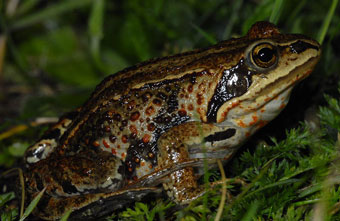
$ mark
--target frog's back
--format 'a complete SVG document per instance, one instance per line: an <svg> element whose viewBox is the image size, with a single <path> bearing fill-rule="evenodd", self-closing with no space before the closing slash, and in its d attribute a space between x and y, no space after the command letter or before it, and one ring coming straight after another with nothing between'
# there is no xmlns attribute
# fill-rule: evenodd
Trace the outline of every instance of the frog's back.
<svg viewBox="0 0 340 221"><path fill-rule="evenodd" d="M203 120L206 115L208 98L213 92L208 89L215 87L217 83L214 76L221 74L221 65L226 64L233 65L233 56L218 45L207 49L201 50L149 61L124 70L108 77L99 85L60 139L57 149L61 154L68 152L73 154L88 148L108 151L122 160L125 164L130 178L143 176L151 172L157 163L157 147L156 143L160 135L170 128L191 120Z"/></svg>

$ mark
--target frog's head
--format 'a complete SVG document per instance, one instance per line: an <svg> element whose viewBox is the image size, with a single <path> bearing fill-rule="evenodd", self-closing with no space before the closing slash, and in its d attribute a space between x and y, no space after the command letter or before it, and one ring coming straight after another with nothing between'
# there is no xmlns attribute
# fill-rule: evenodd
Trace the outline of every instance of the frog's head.
<svg viewBox="0 0 340 221"><path fill-rule="evenodd" d="M264 125L271 120L281 111L288 101L291 90L296 83L305 78L310 74L319 59L321 51L320 46L316 41L302 35L294 34L281 34L273 24L266 22L257 22L249 31L242 41L246 43L237 55L238 63L226 70L216 89L220 93L215 93L210 102L208 113L208 120L211 116L217 124L224 125L234 124L241 129L245 127L246 135L249 135ZM226 95L228 95L233 98L221 102ZM209 115L209 113L215 113L215 116Z"/></svg>

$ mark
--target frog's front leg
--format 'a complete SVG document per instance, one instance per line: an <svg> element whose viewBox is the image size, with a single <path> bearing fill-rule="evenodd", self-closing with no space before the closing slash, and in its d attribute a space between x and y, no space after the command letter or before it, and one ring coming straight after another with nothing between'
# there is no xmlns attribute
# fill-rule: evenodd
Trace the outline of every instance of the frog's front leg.
<svg viewBox="0 0 340 221"><path fill-rule="evenodd" d="M235 137L239 135L234 127L219 127L213 124L194 122L188 122L172 128L161 136L158 141L159 155L158 164L160 168L164 167L179 164L193 158L229 158L235 151ZM198 185L197 180L198 177L193 167L188 167L177 171L169 175L169 178L163 185L169 196L179 203L188 203L195 199L204 193L203 188Z"/></svg>

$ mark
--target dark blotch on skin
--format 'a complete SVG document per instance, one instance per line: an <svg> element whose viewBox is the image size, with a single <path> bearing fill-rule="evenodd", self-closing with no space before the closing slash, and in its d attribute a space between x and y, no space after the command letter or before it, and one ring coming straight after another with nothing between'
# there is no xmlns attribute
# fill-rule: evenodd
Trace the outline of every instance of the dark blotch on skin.
<svg viewBox="0 0 340 221"><path fill-rule="evenodd" d="M135 174L135 168L140 166L140 160L143 159L146 161L151 162L152 166L157 164L157 159L155 158L149 158L149 154L151 153L156 156L157 150L156 143L149 143L145 144L142 140L133 140L127 151L127 155L125 161L126 169L125 174L125 176L126 174L128 179L132 179ZM130 167L131 171L128 171Z"/></svg>
<svg viewBox="0 0 340 221"><path fill-rule="evenodd" d="M166 101L167 95L163 94L165 93L159 92L159 94L158 92L156 96L164 101L165 99Z"/></svg>
<svg viewBox="0 0 340 221"><path fill-rule="evenodd" d="M117 138L116 136L112 135L111 136L110 134L109 139L111 143L115 143L115 142Z"/></svg>
<svg viewBox="0 0 340 221"><path fill-rule="evenodd" d="M64 119L64 118L72 120L76 118L76 116L80 113L77 111L71 111L73 112L69 112L65 114L61 117L60 118L60 119Z"/></svg>
<svg viewBox="0 0 340 221"><path fill-rule="evenodd" d="M64 192L70 194L74 193L78 193L78 191L76 187L69 181L67 180L63 180L65 181L62 181L61 185L63 189Z"/></svg>
<svg viewBox="0 0 340 221"><path fill-rule="evenodd" d="M45 133L42 138L43 139L55 139L59 138L61 134L59 129L57 128L55 129L54 129Z"/></svg>
<svg viewBox="0 0 340 221"><path fill-rule="evenodd" d="M40 177L37 173L34 173L34 179L35 179L38 191L42 191L44 187L44 185Z"/></svg>
<svg viewBox="0 0 340 221"><path fill-rule="evenodd" d="M37 206L37 208L41 214L42 213L46 215L44 216L49 216L49 214L45 213L45 208L47 207L51 197L46 194L44 194L40 200ZM33 200L32 198L31 200Z"/></svg>
<svg viewBox="0 0 340 221"><path fill-rule="evenodd" d="M119 114L114 114L113 119L116 121L121 121L121 115Z"/></svg>
<svg viewBox="0 0 340 221"><path fill-rule="evenodd" d="M140 114L137 110L136 112L132 113L130 119L131 121L135 121L138 120L139 116L140 118Z"/></svg>
<svg viewBox="0 0 340 221"><path fill-rule="evenodd" d="M310 48L312 48L316 50L319 50L319 48L313 45L303 41L298 41L296 42L291 45L290 46L292 52L294 53L298 53L298 54L305 51L306 50Z"/></svg>
<svg viewBox="0 0 340 221"><path fill-rule="evenodd" d="M220 107L227 101L235 97L238 97L246 93L251 84L251 77L254 73L254 71L251 71L245 63L243 59L237 64L233 67L229 69L224 71L223 75L218 84L215 90L214 95L209 102L208 107L208 112L207 114L208 122L216 122L217 113Z"/></svg>
<svg viewBox="0 0 340 221"><path fill-rule="evenodd" d="M236 129L232 128L230 128L225 131L217 132L204 138L204 141L209 142L214 142L218 141L225 140L235 135L236 131Z"/></svg>
<svg viewBox="0 0 340 221"><path fill-rule="evenodd" d="M167 101L168 108L167 111L169 113L171 113L177 110L178 108L177 92L174 91L169 97Z"/></svg>

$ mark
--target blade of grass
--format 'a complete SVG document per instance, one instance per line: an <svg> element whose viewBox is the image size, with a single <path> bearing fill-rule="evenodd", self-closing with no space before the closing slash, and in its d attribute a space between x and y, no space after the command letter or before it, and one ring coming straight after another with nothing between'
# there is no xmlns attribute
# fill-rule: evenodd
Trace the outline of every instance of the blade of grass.
<svg viewBox="0 0 340 221"><path fill-rule="evenodd" d="M228 24L227 24L223 34L223 39L229 39L231 37L231 33L232 29L238 18L240 9L243 7L241 7L243 4L243 0L237 0L239 1L235 1L235 2L232 6L232 13L230 17L229 16L229 20Z"/></svg>
<svg viewBox="0 0 340 221"><path fill-rule="evenodd" d="M28 206L25 211L22 217L21 217L19 221L22 221L26 219L31 213L37 205L44 193L46 189L46 186L32 201Z"/></svg>
<svg viewBox="0 0 340 221"><path fill-rule="evenodd" d="M200 33L208 42L212 44L216 44L217 42L217 40L209 34L196 25L194 24L192 24L192 25L196 31Z"/></svg>
<svg viewBox="0 0 340 221"><path fill-rule="evenodd" d="M302 0L301 2L300 0L296 7L295 6L293 10L289 15L289 17L286 23L287 24L293 24L295 21L297 16L301 11L305 5L306 4L307 0Z"/></svg>
<svg viewBox="0 0 340 221"><path fill-rule="evenodd" d="M294 179L282 180L284 181L279 181L275 183L267 185L254 191L253 191L247 195L244 196L245 198L253 195L256 193L260 192L264 190L278 186L290 184L295 183L299 181L300 181L300 179L296 179L292 178Z"/></svg>
<svg viewBox="0 0 340 221"><path fill-rule="evenodd" d="M322 44L327 33L327 31L328 29L333 16L338 3L338 0L333 0L328 12L327 16L326 16L320 29L317 37L317 41L321 44Z"/></svg>
<svg viewBox="0 0 340 221"><path fill-rule="evenodd" d="M254 201L248 209L245 215L243 216L241 221L248 221L253 220L253 219L256 214L256 212L260 205L259 201Z"/></svg>
<svg viewBox="0 0 340 221"><path fill-rule="evenodd" d="M223 210L225 203L227 191L226 180L226 178L222 163L221 164L221 160L217 160L218 166L220 170L223 184L222 185L222 195L220 203L218 208L217 213L214 220L217 221L219 221L221 218Z"/></svg>
<svg viewBox="0 0 340 221"><path fill-rule="evenodd" d="M18 20L13 21L9 27L13 30L28 27L34 24L45 21L46 20L66 12L82 7L87 6L88 4L94 2L91 0L74 0L70 1L61 1L60 3L52 5L38 12L24 17Z"/></svg>
<svg viewBox="0 0 340 221"><path fill-rule="evenodd" d="M67 221L72 212L72 210L68 210L62 217L60 220L61 221Z"/></svg>
<svg viewBox="0 0 340 221"><path fill-rule="evenodd" d="M18 7L14 16L18 16L26 13L33 9L39 2L39 0L27 0L25 1L21 1Z"/></svg>
<svg viewBox="0 0 340 221"><path fill-rule="evenodd" d="M275 24L277 24L283 7L283 0L276 0L274 6L272 13L270 17L269 21Z"/></svg>
<svg viewBox="0 0 340 221"><path fill-rule="evenodd" d="M94 61L98 69L104 72L106 72L106 71L101 60L100 53L100 43L103 37L103 25L105 6L105 2L106 1L102 0L93 1L91 14L89 18L88 28L91 40L91 53Z"/></svg>
<svg viewBox="0 0 340 221"><path fill-rule="evenodd" d="M1 177L6 176L8 174L12 173L12 172L17 170L19 174L18 174L21 187L21 200L20 217L24 216L23 215L24 204L25 198L25 186L23 172L21 168L13 168L11 169L10 169L1 174Z"/></svg>
<svg viewBox="0 0 340 221"><path fill-rule="evenodd" d="M5 56L6 48L7 37L4 35L0 35L0 83L2 78L2 73Z"/></svg>
<svg viewBox="0 0 340 221"><path fill-rule="evenodd" d="M11 17L15 14L19 1L17 0L10 0L8 1L7 2L6 11L6 15L7 17Z"/></svg>
<svg viewBox="0 0 340 221"><path fill-rule="evenodd" d="M256 183L261 177L265 175L265 174L268 170L270 166L281 154L279 154L268 161L262 168L259 174L254 178L250 184L245 187L242 191L233 201L233 202L228 205L225 210L225 213L228 213L232 208L235 205L241 200Z"/></svg>

